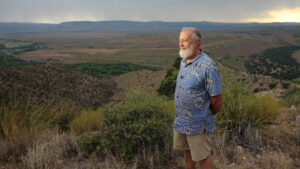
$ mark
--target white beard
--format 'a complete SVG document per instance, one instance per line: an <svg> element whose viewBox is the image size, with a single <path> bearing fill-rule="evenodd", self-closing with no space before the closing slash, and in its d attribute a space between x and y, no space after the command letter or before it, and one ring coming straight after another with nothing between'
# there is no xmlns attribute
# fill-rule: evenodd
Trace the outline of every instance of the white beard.
<svg viewBox="0 0 300 169"><path fill-rule="evenodd" d="M194 45L191 45L190 48L186 49L181 49L183 48L180 49L179 54L181 58L185 59L193 55L194 51Z"/></svg>

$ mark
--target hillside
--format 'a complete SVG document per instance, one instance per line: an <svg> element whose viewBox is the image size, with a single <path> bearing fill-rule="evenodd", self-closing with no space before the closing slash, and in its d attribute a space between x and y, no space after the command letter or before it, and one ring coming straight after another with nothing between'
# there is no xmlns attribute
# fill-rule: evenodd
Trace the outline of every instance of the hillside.
<svg viewBox="0 0 300 169"><path fill-rule="evenodd" d="M74 104L77 108L98 107L108 102L110 97L112 96L112 91L115 87L115 83L108 78L97 78L74 69L68 68L62 65L56 64L41 64L37 65L29 65L12 67L14 66L0 68L0 93L8 95L12 99L19 99L33 104L50 103L56 104L69 103Z"/></svg>
<svg viewBox="0 0 300 169"><path fill-rule="evenodd" d="M254 74L262 74L272 76L279 79L294 79L300 77L300 63L299 63L292 57L292 53L300 49L300 46L286 46L284 47L276 48L272 48L265 51L260 55L258 54L251 55L249 60L246 63L246 67L248 71Z"/></svg>
<svg viewBox="0 0 300 169"><path fill-rule="evenodd" d="M117 89L114 93L114 95L111 100L112 100L112 104L113 104L125 101L126 92L128 92L128 89L140 91L148 93L152 93L156 91L158 88L162 80L164 79L166 72L165 70L159 71L139 70L141 71L137 71L131 72L117 76L115 76L111 79L117 84L116 87Z"/></svg>

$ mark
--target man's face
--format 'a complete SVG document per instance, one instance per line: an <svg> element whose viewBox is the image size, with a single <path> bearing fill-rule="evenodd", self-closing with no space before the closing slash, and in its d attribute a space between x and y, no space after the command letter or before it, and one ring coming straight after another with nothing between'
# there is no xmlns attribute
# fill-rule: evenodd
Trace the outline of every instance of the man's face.
<svg viewBox="0 0 300 169"><path fill-rule="evenodd" d="M180 49L179 54L181 58L187 58L193 55L193 54L195 50L195 46L192 40L193 31L191 31L185 30L187 31L183 31L180 33L179 40L179 45Z"/></svg>
<svg viewBox="0 0 300 169"><path fill-rule="evenodd" d="M184 31L183 30L180 34L179 39L179 45L180 49L187 49L189 48L191 44L193 44L192 38L193 32L188 30Z"/></svg>

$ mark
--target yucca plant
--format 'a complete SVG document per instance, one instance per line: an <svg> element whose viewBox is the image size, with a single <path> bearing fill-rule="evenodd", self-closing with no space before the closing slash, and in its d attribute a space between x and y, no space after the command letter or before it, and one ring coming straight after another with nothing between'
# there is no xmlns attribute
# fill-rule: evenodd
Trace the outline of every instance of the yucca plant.
<svg viewBox="0 0 300 169"><path fill-rule="evenodd" d="M218 113L216 118L217 124L219 128L228 130L232 137L237 137L243 139L247 130L250 128L255 128L260 127L266 124L271 123L275 120L279 112L281 106L278 100L269 96L258 97L253 94L250 89L243 85L237 84L230 88L225 89L224 96L224 104L222 107L221 112Z"/></svg>
<svg viewBox="0 0 300 169"><path fill-rule="evenodd" d="M291 89L290 89L287 94L286 93L285 99L288 105L288 106L292 106L293 105L298 106L300 103L300 89L299 87L295 87Z"/></svg>
<svg viewBox="0 0 300 169"><path fill-rule="evenodd" d="M10 99L1 94L0 99L0 137L7 137L24 134L31 134L42 129L58 126L60 128L64 128L64 126L68 126L70 122L73 117L73 112L65 109L58 109L53 107L49 104L37 105L29 105L28 103L20 101L16 99Z"/></svg>

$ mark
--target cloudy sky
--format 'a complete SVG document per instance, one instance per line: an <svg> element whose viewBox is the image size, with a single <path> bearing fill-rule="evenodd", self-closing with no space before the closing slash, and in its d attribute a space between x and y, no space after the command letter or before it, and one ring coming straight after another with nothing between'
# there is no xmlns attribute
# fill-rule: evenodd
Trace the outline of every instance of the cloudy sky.
<svg viewBox="0 0 300 169"><path fill-rule="evenodd" d="M300 22L300 0L0 0L0 22L27 22L50 23L58 23L68 21L81 21L85 20L92 21L119 20L146 21L206 21L229 22Z"/></svg>

